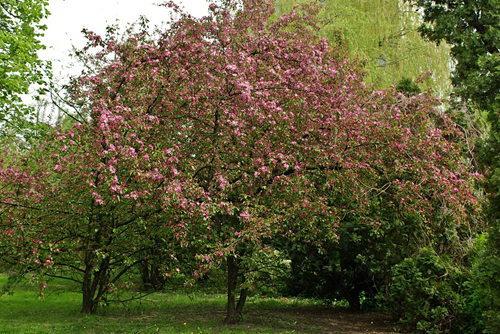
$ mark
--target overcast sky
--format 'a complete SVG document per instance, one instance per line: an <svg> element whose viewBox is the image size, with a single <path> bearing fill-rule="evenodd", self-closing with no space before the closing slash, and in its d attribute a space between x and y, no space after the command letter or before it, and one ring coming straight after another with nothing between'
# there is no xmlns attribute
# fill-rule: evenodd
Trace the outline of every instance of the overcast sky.
<svg viewBox="0 0 500 334"><path fill-rule="evenodd" d="M83 47L85 42L81 30L87 28L99 34L104 34L106 26L116 23L121 27L125 27L129 23L135 22L142 14L150 20L150 26L159 25L168 18L168 12L165 8L154 5L163 2L162 0L50 0L48 9L52 13L44 23L48 26L42 42L48 49L39 53L42 59L52 60L56 77L64 76L70 74L77 74L79 70L72 67L68 53L72 45ZM186 11L195 16L200 17L208 14L208 0L174 0L175 2L184 6Z"/></svg>

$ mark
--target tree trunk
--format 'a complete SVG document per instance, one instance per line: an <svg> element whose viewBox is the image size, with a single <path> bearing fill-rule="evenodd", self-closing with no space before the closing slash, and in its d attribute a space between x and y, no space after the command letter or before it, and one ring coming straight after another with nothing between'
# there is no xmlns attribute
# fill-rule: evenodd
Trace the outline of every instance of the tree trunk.
<svg viewBox="0 0 500 334"><path fill-rule="evenodd" d="M149 259L145 260L141 263L141 274L143 289L147 291L150 290L158 291L162 290L165 284L165 280L162 276L159 270L157 265L158 257L154 257Z"/></svg>
<svg viewBox="0 0 500 334"><path fill-rule="evenodd" d="M155 291L159 291L163 289L165 282L164 277L162 277L160 272L158 269L158 267L154 261L151 265L150 272L150 282L153 287Z"/></svg>
<svg viewBox="0 0 500 334"><path fill-rule="evenodd" d="M236 305L235 300L235 296L237 284L238 272L238 265L237 260L234 256L230 256L227 260L228 274L228 295L227 315L224 321L224 324L237 324L239 321L247 295L247 289L242 289L238 305Z"/></svg>
<svg viewBox="0 0 500 334"><path fill-rule="evenodd" d="M107 291L109 279L108 280L109 258L103 259L99 265L98 270L94 270L94 266L92 264L92 260L93 254L89 252L86 255L86 264L82 287L82 293L83 293L81 313L88 314L92 314L97 308L98 304Z"/></svg>
<svg viewBox="0 0 500 334"><path fill-rule="evenodd" d="M243 308L248 294L248 290L246 289L241 289L240 296L240 297L237 304L236 309L237 312L239 317L242 315Z"/></svg>
<svg viewBox="0 0 500 334"><path fill-rule="evenodd" d="M360 296L360 291L355 287L350 289L347 293L346 298L349 304L349 309L353 311L360 311L361 309Z"/></svg>
<svg viewBox="0 0 500 334"><path fill-rule="evenodd" d="M149 289L150 285L151 285L151 281L149 268L149 264L147 260L146 260L141 263L141 277L143 286L147 288L145 289Z"/></svg>
<svg viewBox="0 0 500 334"><path fill-rule="evenodd" d="M93 311L94 307L94 303L93 296L94 294L92 290L92 269L94 269L90 266L86 266L83 280L82 289L83 296L81 313L87 314L91 314Z"/></svg>

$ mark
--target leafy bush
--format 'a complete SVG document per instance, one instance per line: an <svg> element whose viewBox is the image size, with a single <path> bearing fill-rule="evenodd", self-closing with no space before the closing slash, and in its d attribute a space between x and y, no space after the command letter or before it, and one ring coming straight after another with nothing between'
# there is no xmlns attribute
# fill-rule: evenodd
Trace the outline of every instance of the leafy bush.
<svg viewBox="0 0 500 334"><path fill-rule="evenodd" d="M415 255L394 266L392 270L392 279L385 294L381 298L388 309L403 325L416 333L424 333L433 334L454 332L463 327L462 323L467 317L464 310L463 283L466 279L464 274L456 267L452 265L450 260L446 255L438 256L435 251L429 248L423 248Z"/></svg>
<svg viewBox="0 0 500 334"><path fill-rule="evenodd" d="M485 328L484 333L494 334L499 333L500 329L500 258L498 251L500 248L500 234L498 230L499 226L492 226L489 234L480 240L478 256L473 269L473 279L471 283L471 305L470 310L474 312L475 320L475 326L480 327L484 325Z"/></svg>
<svg viewBox="0 0 500 334"><path fill-rule="evenodd" d="M288 278L286 286L282 293L288 295L319 299L331 304L338 300L344 300L348 302L351 309L355 310L372 308L374 299L378 287L383 280L384 273L388 271L385 267L385 262L381 260L383 241L377 230L363 223L345 222L339 226L338 231L340 237L338 241L330 241L324 242L320 250L317 246L306 242L296 242L286 250L291 263L291 274Z"/></svg>

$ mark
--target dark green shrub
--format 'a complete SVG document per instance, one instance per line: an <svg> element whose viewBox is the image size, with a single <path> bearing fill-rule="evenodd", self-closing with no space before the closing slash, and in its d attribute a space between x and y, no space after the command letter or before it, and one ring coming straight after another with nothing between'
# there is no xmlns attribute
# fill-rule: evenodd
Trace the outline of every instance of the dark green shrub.
<svg viewBox="0 0 500 334"><path fill-rule="evenodd" d="M414 256L406 259L393 267L391 280L384 295L381 295L381 299L387 308L401 324L416 333L436 334L441 333L464 333L458 330L464 327L463 323L467 317L464 308L464 301L462 289L465 278L464 274L456 267L452 265L450 259L445 256L438 256L435 251L429 248L423 248Z"/></svg>
<svg viewBox="0 0 500 334"><path fill-rule="evenodd" d="M288 279L286 287L282 292L285 294L323 300L329 304L337 300L343 300L348 302L351 309L356 310L368 310L376 308L377 304L375 297L390 276L391 267L402 260L410 247L403 250L395 250L396 245L407 241L406 237L409 231L404 231L407 227L402 224L386 224L382 227L376 227L353 220L345 220L337 229L339 239L322 243L321 248L306 241L298 241L283 250L291 261L291 274Z"/></svg>
<svg viewBox="0 0 500 334"><path fill-rule="evenodd" d="M485 326L484 333L495 334L500 333L500 233L497 226L490 227L490 232L480 243L477 247L479 250L477 260L472 271L473 277L471 284L470 309L474 314L476 327Z"/></svg>
<svg viewBox="0 0 500 334"><path fill-rule="evenodd" d="M362 260L370 256L370 248L356 247L359 243L368 239L368 233L372 228L363 224L345 224L338 230L341 238L337 241L330 241L322 243L321 248L306 241L298 241L284 249L290 261L291 273L282 292L286 295L297 296L322 300L329 304L337 300L347 300L351 309L359 310L361 306L361 295L365 296L364 301L368 300L375 295L374 283L370 276L370 270Z"/></svg>
<svg viewBox="0 0 500 334"><path fill-rule="evenodd" d="M421 93L421 89L418 86L412 79L408 78L404 77L406 78L403 78L397 83L396 88L397 91L409 97Z"/></svg>

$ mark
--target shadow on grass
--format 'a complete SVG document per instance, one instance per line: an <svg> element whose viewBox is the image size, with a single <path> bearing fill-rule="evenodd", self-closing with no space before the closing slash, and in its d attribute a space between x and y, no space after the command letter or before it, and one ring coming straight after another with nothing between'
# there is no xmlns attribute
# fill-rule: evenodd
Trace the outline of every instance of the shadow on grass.
<svg viewBox="0 0 500 334"><path fill-rule="evenodd" d="M152 294L142 300L124 304L113 304L100 308L96 314L89 316L80 314L81 294L60 287L46 293L46 298L40 299L33 287L20 287L11 295L6 295L0 298L0 333L87 333L191 333L195 334L208 333L346 333L356 334L361 333L386 334L394 333L388 325L388 318L376 313L352 313L342 308L327 308L315 301L307 300L278 298L274 299L250 298L246 307L243 324L228 327L221 324L225 314L226 296L218 294L177 293L173 292Z"/></svg>

